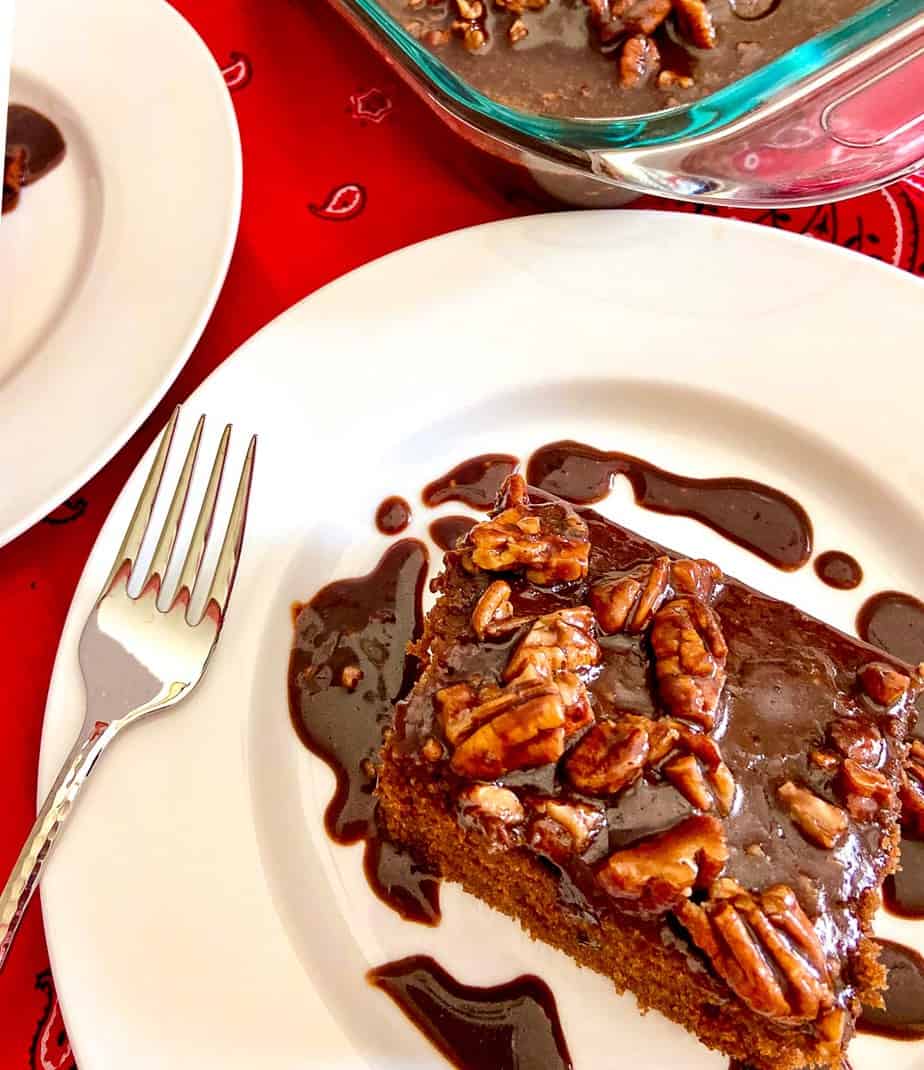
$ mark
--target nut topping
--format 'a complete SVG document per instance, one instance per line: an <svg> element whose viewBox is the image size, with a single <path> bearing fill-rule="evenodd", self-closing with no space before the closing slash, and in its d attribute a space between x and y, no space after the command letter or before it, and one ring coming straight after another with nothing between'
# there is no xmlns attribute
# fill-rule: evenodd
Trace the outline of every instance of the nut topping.
<svg viewBox="0 0 924 1070"><path fill-rule="evenodd" d="M623 631L632 634L638 634L647 628L654 614L671 591L676 595L688 595L708 603L721 574L717 566L706 560L679 559L673 562L664 555L626 575L603 580L592 589L590 599L602 632L612 634Z"/></svg>
<svg viewBox="0 0 924 1070"><path fill-rule="evenodd" d="M655 614L650 639L655 658L655 670L661 699L670 714L708 729L714 725L715 712L725 679L725 664L728 652L717 615L708 605L692 597L682 597L670 602Z"/></svg>
<svg viewBox="0 0 924 1070"><path fill-rule="evenodd" d="M662 911L683 901L696 888L707 888L721 872L728 858L723 826L715 817L694 814L666 831L646 838L631 847L614 852L597 870L597 879L607 893L617 899L632 901L643 911Z"/></svg>
<svg viewBox="0 0 924 1070"><path fill-rule="evenodd" d="M839 808L821 799L808 790L789 781L778 788L777 795L793 821L808 840L818 846L830 849L836 845L848 828L847 815Z"/></svg>
<svg viewBox="0 0 924 1070"><path fill-rule="evenodd" d="M502 580L496 580L489 585L482 594L472 614L471 621L472 628L479 639L483 639L491 630L491 626L500 621L504 621L512 616L513 608L510 601L511 589L509 585Z"/></svg>
<svg viewBox="0 0 924 1070"><path fill-rule="evenodd" d="M872 662L862 667L857 674L857 678L866 694L876 703L889 708L899 701L907 692L911 683L910 678L882 662Z"/></svg>
<svg viewBox="0 0 924 1070"><path fill-rule="evenodd" d="M533 767L557 761L564 753L565 711L561 694L555 684L543 681L528 681L509 685L497 696L466 711L464 716L458 715L457 699L453 696L449 707L456 715L453 725L453 739L450 738L445 702L445 693L468 685L457 685L437 693L438 710L448 739L452 742L460 739L463 724L472 731L456 745L450 764L455 772L474 779L492 780L517 769Z"/></svg>
<svg viewBox="0 0 924 1070"><path fill-rule="evenodd" d="M529 33L528 27L522 18L517 17L507 29L507 35L509 40L512 45L517 43L527 37Z"/></svg>
<svg viewBox="0 0 924 1070"><path fill-rule="evenodd" d="M752 1011L783 1021L812 1021L834 1004L831 981L820 940L791 889L782 885L771 887L759 896L749 894L732 880L720 880L713 888L711 898L701 905L685 902L679 904L675 912L697 946L709 957L718 973ZM786 987L777 979L780 974Z"/></svg>
<svg viewBox="0 0 924 1070"><path fill-rule="evenodd" d="M528 828L528 842L531 848L557 862L563 862L569 857L582 854L605 827L606 821L603 812L585 804L567 804L552 800L541 800L533 805L535 815Z"/></svg>
<svg viewBox="0 0 924 1070"><path fill-rule="evenodd" d="M465 788L459 793L458 802L460 809L464 816L477 819L482 823L487 821L499 823L503 825L514 825L525 820L525 813L522 804L514 792L509 789L489 784L476 784Z"/></svg>
<svg viewBox="0 0 924 1070"><path fill-rule="evenodd" d="M711 809L713 805L713 799L708 789L701 768L693 755L688 755L671 760L665 765L663 770L666 777L695 808L705 811Z"/></svg>
<svg viewBox="0 0 924 1070"><path fill-rule="evenodd" d="M673 0L673 5L683 34L690 39L695 46L706 49L714 48L716 44L716 31L710 14L703 0Z"/></svg>
<svg viewBox="0 0 924 1070"><path fill-rule="evenodd" d="M609 795L617 793L640 777L649 754L649 735L638 723L627 718L623 720L599 722L590 729L570 754L565 763L565 774L572 784L580 791L593 795Z"/></svg>
<svg viewBox="0 0 924 1070"><path fill-rule="evenodd" d="M871 722L857 718L841 717L830 725L828 733L831 741L841 755L868 767L875 768L879 763L882 751L882 736L877 726Z"/></svg>
<svg viewBox="0 0 924 1070"><path fill-rule="evenodd" d="M660 53L653 39L643 34L637 34L628 38L622 46L619 62L620 84L625 88L635 88L650 80L660 67Z"/></svg>
<svg viewBox="0 0 924 1070"><path fill-rule="evenodd" d="M475 525L468 533L465 544L470 565L489 571L524 571L528 580L535 584L545 586L581 579L587 574L590 547L587 525L571 508L559 501L531 507L522 476L515 474L508 478L505 488L507 506L491 519Z"/></svg>
<svg viewBox="0 0 924 1070"><path fill-rule="evenodd" d="M593 637L594 617L589 607L578 606L557 611L538 618L513 651L503 674L503 680L550 678L556 673L566 670L570 671L595 665L601 660L601 650Z"/></svg>
<svg viewBox="0 0 924 1070"><path fill-rule="evenodd" d="M839 782L839 788L848 811L856 820L870 820L874 818L881 807L890 807L894 802L894 792L887 778L879 771L866 768L848 757L842 764Z"/></svg>

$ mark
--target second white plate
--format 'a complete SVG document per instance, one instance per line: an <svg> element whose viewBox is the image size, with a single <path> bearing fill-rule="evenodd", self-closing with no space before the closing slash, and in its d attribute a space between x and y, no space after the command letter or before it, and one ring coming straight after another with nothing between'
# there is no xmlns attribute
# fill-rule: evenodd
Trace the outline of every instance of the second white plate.
<svg viewBox="0 0 924 1070"><path fill-rule="evenodd" d="M241 197L241 153L236 120L221 73L201 39L164 0L31 0L18 6L9 101L29 105L49 116L61 129L67 145L66 157L54 171L23 191L19 206L0 223L0 262L4 263L0 318L0 546L32 524L83 483L119 449L158 402L190 354L211 312L226 273L237 231Z"/></svg>
<svg viewBox="0 0 924 1070"><path fill-rule="evenodd" d="M127 735L102 763L51 861L42 895L54 971L80 1070L119 1066L171 1068L438 1067L444 1063L386 998L363 982L367 968L410 953L428 952L465 983L493 983L530 971L546 979L557 998L576 1070L627 1064L639 1070L723 1070L728 1062L658 1015L639 1016L632 997L617 997L608 982L522 935L516 925L451 887L444 888L444 921L433 931L402 922L368 892L358 849L333 846L321 825L334 778L296 739L287 714L285 678L291 634L290 605L335 577L366 572L388 543L373 526L374 507L389 493L417 502L413 534L423 535L431 518L418 502L421 486L464 458L489 450L526 455L541 443L565 436L627 451L691 475L741 475L767 481L800 499L813 518L817 549L848 549L865 569L865 585L849 594L823 587L810 568L785 575L692 521L643 512L619 486L604 511L667 545L715 559L729 572L847 629L866 594L886 586L924 592L924 466L915 415L924 380L918 353L924 330L924 286L859 256L748 225L695 217L628 212L534 217L465 231L395 254L326 288L276 320L211 377L184 407L181 433L206 411L214 439L227 419L236 422L238 457L251 430L261 434L247 543L225 635L200 691L176 712ZM81 581L60 646L45 722L40 781L46 789L79 724L82 694L75 652L82 622L115 551L143 475L143 464L109 518ZM924 1048L861 1037L850 1052L854 1070L921 1070ZM879 932L924 946L924 928L883 917Z"/></svg>

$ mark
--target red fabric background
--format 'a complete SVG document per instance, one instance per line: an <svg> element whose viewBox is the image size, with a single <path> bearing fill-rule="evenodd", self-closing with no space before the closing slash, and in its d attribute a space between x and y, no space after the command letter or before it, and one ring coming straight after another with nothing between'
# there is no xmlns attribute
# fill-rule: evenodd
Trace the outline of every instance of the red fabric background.
<svg viewBox="0 0 924 1070"><path fill-rule="evenodd" d="M244 202L239 237L225 287L199 345L165 400L125 448L74 497L0 553L0 666L0 719L4 741L0 761L0 880L8 873L34 815L35 780L43 707L59 634L84 561L118 491L174 405L254 331L298 299L332 279L386 252L450 230L535 210L536 206L514 193L485 185L460 162L454 138L321 0L270 0L257 4L241 0L176 0L176 5L202 35L229 82L240 125L244 155ZM49 972L38 902L31 909L0 980L0 1070L72 1070L74 1065ZM788 212L740 212L739 216L832 240L924 276L924 177L837 206ZM691 209L646 199L638 205L683 211ZM330 195L341 189L332 206L343 213L331 219Z"/></svg>

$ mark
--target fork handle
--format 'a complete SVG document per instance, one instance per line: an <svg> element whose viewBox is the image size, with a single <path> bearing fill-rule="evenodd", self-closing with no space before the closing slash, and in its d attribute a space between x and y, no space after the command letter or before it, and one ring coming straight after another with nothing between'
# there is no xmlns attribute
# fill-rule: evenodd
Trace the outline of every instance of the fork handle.
<svg viewBox="0 0 924 1070"><path fill-rule="evenodd" d="M58 834L69 814L74 801L100 755L116 733L116 725L98 722L89 729L85 729L73 747L47 796L3 890L0 894L0 971L2 969L12 943L38 882L51 849Z"/></svg>

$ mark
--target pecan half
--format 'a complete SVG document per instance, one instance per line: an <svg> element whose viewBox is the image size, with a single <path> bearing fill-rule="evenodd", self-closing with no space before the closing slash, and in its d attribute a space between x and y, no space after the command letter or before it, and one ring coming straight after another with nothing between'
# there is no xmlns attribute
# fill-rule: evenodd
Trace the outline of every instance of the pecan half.
<svg viewBox="0 0 924 1070"><path fill-rule="evenodd" d="M666 831L646 838L634 845L611 854L596 871L597 879L606 892L615 898L631 902L644 911L662 911L683 901L696 888L707 888L724 868L728 855L723 826L715 817L694 814Z"/></svg>
<svg viewBox="0 0 924 1070"><path fill-rule="evenodd" d="M924 742L914 739L904 768L901 792L902 810L902 824L905 829L920 837L924 837Z"/></svg>
<svg viewBox="0 0 924 1070"><path fill-rule="evenodd" d="M503 674L503 680L509 681L519 678L550 678L557 672L575 670L595 665L601 660L601 651L593 635L595 621L591 608L584 606L576 606L551 613L537 618L528 632L519 642L512 653Z"/></svg>
<svg viewBox="0 0 924 1070"><path fill-rule="evenodd" d="M474 779L492 780L518 769L538 766L557 761L564 753L565 706L555 684L540 681L511 686L499 697L483 704L492 708L492 716L487 721L482 706L473 711L474 719L481 724L455 748L450 764L455 772Z"/></svg>
<svg viewBox="0 0 924 1070"><path fill-rule="evenodd" d="M637 722L643 720L626 718L622 720L599 722L592 727L571 752L565 762L565 775L578 790L593 795L613 795L624 789L641 775L649 755L649 733Z"/></svg>
<svg viewBox="0 0 924 1070"><path fill-rule="evenodd" d="M708 605L693 597L683 597L671 601L655 614L650 635L660 696L669 713L678 719L689 721L708 729L714 725L716 709L725 679L725 664L728 652L717 615Z"/></svg>
<svg viewBox="0 0 924 1070"><path fill-rule="evenodd" d="M570 507L558 501L530 506L522 476L515 474L508 478L504 491L508 505L491 519L475 525L466 536L467 559L471 566L490 571L525 571L527 579L536 584L544 586L581 579L587 574L590 546L587 525Z"/></svg>
<svg viewBox="0 0 924 1070"><path fill-rule="evenodd" d="M637 34L627 38L622 47L619 60L620 84L623 88L635 88L648 82L660 68L660 53L653 39L645 34Z"/></svg>
<svg viewBox="0 0 924 1070"><path fill-rule="evenodd" d="M815 845L830 849L836 845L847 830L848 824L847 816L844 811L820 798L805 788L798 786L791 781L787 781L777 789L777 796L788 812L790 817L806 838Z"/></svg>
<svg viewBox="0 0 924 1070"><path fill-rule="evenodd" d="M911 681L909 677L882 662L872 662L862 667L857 674L857 678L864 691L875 703L887 707L891 707L907 694Z"/></svg>
<svg viewBox="0 0 924 1070"><path fill-rule="evenodd" d="M714 48L716 43L716 31L710 14L703 0L673 0L673 7L678 19L683 34L691 40L693 44L700 48L709 49Z"/></svg>
<svg viewBox="0 0 924 1070"><path fill-rule="evenodd" d="M724 762L718 745L713 738L675 721L674 726L678 741L678 746L684 749L701 763L706 772L706 778L714 794L720 810L724 814L729 814L733 806L736 788L734 779L728 767ZM688 801L695 805L699 805L687 794ZM682 791L681 785L674 781L678 789Z"/></svg>
<svg viewBox="0 0 924 1070"><path fill-rule="evenodd" d="M499 622L512 618L513 608L510 601L511 587L502 580L495 580L487 587L480 597L472 613L471 620L472 629L481 640Z"/></svg>
<svg viewBox="0 0 924 1070"><path fill-rule="evenodd" d="M831 1008L834 1000L830 977L821 943L810 920L802 909L792 890L784 885L773 886L759 896L749 894L732 880L717 881L708 900L700 906L688 901L678 904L674 911L697 946L708 956L717 972L750 1009L762 1015L785 1021L813 1021Z"/></svg>

